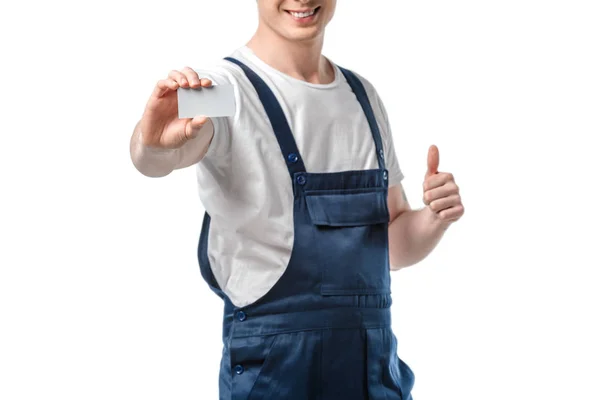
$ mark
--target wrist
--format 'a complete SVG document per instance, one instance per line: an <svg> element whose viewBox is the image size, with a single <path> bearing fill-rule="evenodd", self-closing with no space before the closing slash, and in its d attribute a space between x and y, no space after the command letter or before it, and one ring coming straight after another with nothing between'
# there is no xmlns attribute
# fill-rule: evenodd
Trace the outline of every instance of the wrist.
<svg viewBox="0 0 600 400"><path fill-rule="evenodd" d="M153 154L158 155L167 154L171 153L177 149L173 147L172 148L159 146L154 145L146 142L143 132L139 126L138 128L137 143L141 151L145 153Z"/></svg>
<svg viewBox="0 0 600 400"><path fill-rule="evenodd" d="M447 230L453 222L450 221L442 220L437 212L433 211L429 206L425 206L424 211L426 213L426 217L429 224L431 226L436 230L440 229L443 230Z"/></svg>

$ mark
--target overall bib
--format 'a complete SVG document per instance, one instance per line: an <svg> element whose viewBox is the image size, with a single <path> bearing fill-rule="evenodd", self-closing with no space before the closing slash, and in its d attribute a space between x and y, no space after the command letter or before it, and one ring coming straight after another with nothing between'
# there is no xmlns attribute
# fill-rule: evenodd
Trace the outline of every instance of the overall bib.
<svg viewBox="0 0 600 400"><path fill-rule="evenodd" d="M387 206L388 183L381 137L375 117L363 85L351 71L341 69L361 105L368 120L378 157L379 169L320 173L307 172L284 113L270 88L256 73L236 59L226 58L240 67L255 88L268 116L288 168L294 195L293 219L295 239L288 267L277 283L262 298L243 308L236 308L219 287L211 270L207 250L210 216L205 213L198 249L198 257L202 275L212 290L224 300L223 341L224 345L219 378L220 400L268 399L322 400L412 400L411 392L414 382L414 372L398 357L396 338L391 328L391 304L388 235L389 212Z"/></svg>

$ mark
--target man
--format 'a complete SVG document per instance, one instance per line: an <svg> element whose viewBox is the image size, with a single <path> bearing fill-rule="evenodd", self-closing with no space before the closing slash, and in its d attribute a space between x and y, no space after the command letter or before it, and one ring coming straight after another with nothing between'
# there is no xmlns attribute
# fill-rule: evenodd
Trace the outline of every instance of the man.
<svg viewBox="0 0 600 400"><path fill-rule="evenodd" d="M439 157L436 146L430 147L423 199L427 207L412 211L401 186L403 176L397 160L385 109L373 86L366 79L329 61L321 54L326 26L334 15L336 0L258 0L259 22L256 33L247 44L211 68L200 71L188 67L171 73L158 83L131 138L131 157L136 168L146 176L163 177L176 169L196 165L200 198L206 210L198 251L201 272L211 289L224 300L223 349L219 387L221 399L410 399L415 374L397 355L396 338L391 329L390 269L396 270L419 262L430 253L448 227L463 215L463 207L452 174L437 172ZM237 108L234 117L177 119L177 87L201 88L226 83L234 84Z"/></svg>

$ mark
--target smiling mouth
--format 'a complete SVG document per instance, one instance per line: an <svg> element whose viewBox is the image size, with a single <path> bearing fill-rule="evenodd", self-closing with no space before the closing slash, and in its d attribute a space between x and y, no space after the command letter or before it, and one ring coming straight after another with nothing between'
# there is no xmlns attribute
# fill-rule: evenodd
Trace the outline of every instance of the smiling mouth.
<svg viewBox="0 0 600 400"><path fill-rule="evenodd" d="M286 12L296 19L307 19L316 15L320 9L321 7L319 6L309 11L302 11L302 12L286 10Z"/></svg>

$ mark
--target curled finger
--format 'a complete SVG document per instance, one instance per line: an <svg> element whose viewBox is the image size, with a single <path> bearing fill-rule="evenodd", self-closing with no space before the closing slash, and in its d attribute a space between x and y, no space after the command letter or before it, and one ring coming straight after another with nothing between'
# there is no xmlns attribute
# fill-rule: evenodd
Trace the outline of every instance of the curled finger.
<svg viewBox="0 0 600 400"><path fill-rule="evenodd" d="M180 87L188 87L189 83L185 75L181 72L176 70L173 70L169 72L168 77L174 80L178 83Z"/></svg>
<svg viewBox="0 0 600 400"><path fill-rule="evenodd" d="M158 81L156 86L155 87L153 94L156 97L162 97L166 92L170 91L175 90L179 87L178 83L174 80L170 78L166 78L168 79L163 79Z"/></svg>
<svg viewBox="0 0 600 400"><path fill-rule="evenodd" d="M201 86L201 80L198 75L196 71L191 68L187 66L183 68L181 72L184 74L187 79L189 83L189 87L196 88Z"/></svg>

